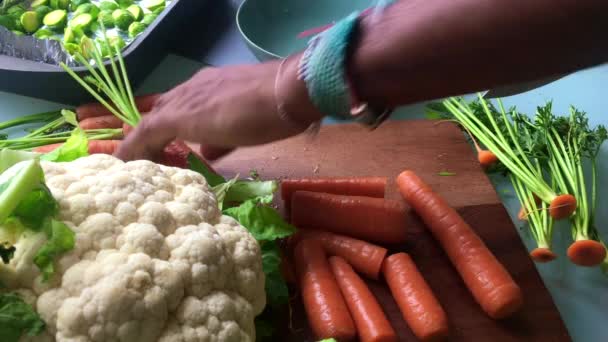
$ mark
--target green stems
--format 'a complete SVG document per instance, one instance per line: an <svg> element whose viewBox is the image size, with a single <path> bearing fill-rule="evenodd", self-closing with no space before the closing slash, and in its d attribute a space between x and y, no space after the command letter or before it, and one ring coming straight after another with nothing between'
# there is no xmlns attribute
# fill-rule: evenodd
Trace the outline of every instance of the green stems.
<svg viewBox="0 0 608 342"><path fill-rule="evenodd" d="M57 118L61 117L60 111L52 111L50 112L40 113L23 116L10 120L0 123L0 130L2 130L19 126L32 123L44 122L48 122Z"/></svg>

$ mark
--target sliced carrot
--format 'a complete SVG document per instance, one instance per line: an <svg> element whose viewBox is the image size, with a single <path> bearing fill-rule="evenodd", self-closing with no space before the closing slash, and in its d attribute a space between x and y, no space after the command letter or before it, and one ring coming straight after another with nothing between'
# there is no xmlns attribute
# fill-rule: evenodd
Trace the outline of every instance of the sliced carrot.
<svg viewBox="0 0 608 342"><path fill-rule="evenodd" d="M388 320L380 305L364 281L358 276L350 265L341 257L334 256L329 258L329 262L333 273L350 312L354 320L360 342L390 342L397 341L397 335Z"/></svg>
<svg viewBox="0 0 608 342"><path fill-rule="evenodd" d="M108 116L91 117L83 120L79 122L80 129L109 129L120 128L123 126L123 122L117 117L113 115L106 115Z"/></svg>
<svg viewBox="0 0 608 342"><path fill-rule="evenodd" d="M549 262L556 259L557 255L549 249L547 248L537 248L533 250L530 253L531 258L536 262L543 263Z"/></svg>
<svg viewBox="0 0 608 342"><path fill-rule="evenodd" d="M564 194L556 197L552 200L549 206L550 216L556 220L564 219L569 217L573 214L576 209L577 205L577 201L575 197L569 194Z"/></svg>
<svg viewBox="0 0 608 342"><path fill-rule="evenodd" d="M355 178L315 178L293 179L286 179L281 181L281 194L282 198L288 209L291 203L291 198L294 192L299 191L319 192L343 195L362 196L384 198L387 184L387 179L382 177L359 177Z"/></svg>
<svg viewBox="0 0 608 342"><path fill-rule="evenodd" d="M88 154L112 154L116 151L118 147L122 140L88 140ZM54 144L42 146L35 148L33 152L44 153L48 153L62 146L64 143L57 143L59 144Z"/></svg>
<svg viewBox="0 0 608 342"><path fill-rule="evenodd" d="M295 251L296 272L304 306L308 319L309 324L316 338L320 340L328 338L334 338L339 341L348 341L354 339L356 335L356 328L329 264L321 244L317 241L305 239L297 244Z"/></svg>
<svg viewBox="0 0 608 342"><path fill-rule="evenodd" d="M77 117L79 121L89 118L93 117L113 115L104 105L98 102L84 104L76 108ZM161 94L149 94L151 95L146 95L135 97L135 102L136 106L140 112L145 113L151 111L155 103Z"/></svg>
<svg viewBox="0 0 608 342"><path fill-rule="evenodd" d="M592 240L578 240L570 245L567 251L568 258L575 264L581 266L591 267L596 266L602 263L606 257L606 249L600 242Z"/></svg>
<svg viewBox="0 0 608 342"><path fill-rule="evenodd" d="M349 196L303 191L296 191L292 196L291 217L292 223L297 227L304 229L318 229L349 236L371 242L393 244L406 242L406 209L403 203L399 201L359 196Z"/></svg>
<svg viewBox="0 0 608 342"><path fill-rule="evenodd" d="M361 240L342 235L335 234L327 232L312 230L299 230L296 234L292 236L294 244L301 239L314 239L320 242L328 255L342 257L358 272L372 279L377 280L379 276L384 259L387 253L387 249Z"/></svg>
<svg viewBox="0 0 608 342"><path fill-rule="evenodd" d="M420 216L435 238L441 245L474 297L487 314L491 317L497 319L509 316L520 309L524 303L521 290L504 267L496 258L474 231L462 218L440 195L436 193L412 171L404 171L397 177L397 183L401 194Z"/></svg>
<svg viewBox="0 0 608 342"><path fill-rule="evenodd" d="M415 336L422 341L437 341L447 338L449 331L447 317L444 310L412 260L406 253L399 253L389 256L385 261L383 267L383 274L394 298L399 307L404 319L408 324Z"/></svg>

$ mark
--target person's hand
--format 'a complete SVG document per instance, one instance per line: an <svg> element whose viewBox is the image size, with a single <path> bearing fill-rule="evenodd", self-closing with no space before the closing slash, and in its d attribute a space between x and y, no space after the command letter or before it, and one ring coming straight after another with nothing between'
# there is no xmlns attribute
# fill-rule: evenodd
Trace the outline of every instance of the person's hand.
<svg viewBox="0 0 608 342"><path fill-rule="evenodd" d="M292 120L284 120L279 116L275 96L275 80L279 66L278 62L223 68L204 68L189 80L164 94L159 99L151 112L146 115L137 127L128 134L115 155L123 160L154 159L168 143L176 139L193 142L201 143L201 152L207 159L215 159L236 147L261 144L285 138L300 133L313 122L319 120L320 116L308 100L305 90L296 77L296 64L294 59L283 66L279 80L280 98Z"/></svg>

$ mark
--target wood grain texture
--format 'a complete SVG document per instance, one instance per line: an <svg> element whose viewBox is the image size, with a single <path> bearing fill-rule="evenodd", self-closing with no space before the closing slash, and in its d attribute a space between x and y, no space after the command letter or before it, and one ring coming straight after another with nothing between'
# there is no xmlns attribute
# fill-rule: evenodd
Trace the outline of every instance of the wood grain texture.
<svg viewBox="0 0 608 342"><path fill-rule="evenodd" d="M468 291L447 257L416 215L408 214L408 242L401 246L387 246L393 252L409 252L446 311L451 325L451 341L490 341L495 342L535 341L559 342L571 340L555 306L513 224L489 180L480 167L473 150L457 127L451 123L438 124L429 120L391 121L371 132L357 125L337 125L324 127L317 138L311 141L302 136L267 145L240 149L213 165L224 176L248 175L251 169L256 169L263 178L346 176L386 176L389 180L387 198L400 199L394 179L403 169L411 169L461 213L464 218L481 237L522 288L525 298L524 309L514 317L503 321L495 321L487 317ZM378 298L402 341L416 341L403 319L385 283L368 281L369 286ZM282 331L279 341L312 341L300 303L296 300L293 304L292 329L288 329L288 311L285 312L285 321L276 323ZM455 176L438 176L441 171L454 172Z"/></svg>
<svg viewBox="0 0 608 342"><path fill-rule="evenodd" d="M372 132L358 125L333 125L324 127L316 138L310 142L304 135L271 144L240 149L213 165L219 173L231 176L238 173L242 176L248 175L251 169L256 169L262 178L271 178L325 176L389 176L388 198L399 198L394 179L402 170L408 168L420 175L453 206L501 203L489 180L480 167L470 145L465 140L460 130L452 123L438 123L425 120L413 120L411 121L391 121ZM443 171L454 172L455 176L444 177L437 174Z"/></svg>

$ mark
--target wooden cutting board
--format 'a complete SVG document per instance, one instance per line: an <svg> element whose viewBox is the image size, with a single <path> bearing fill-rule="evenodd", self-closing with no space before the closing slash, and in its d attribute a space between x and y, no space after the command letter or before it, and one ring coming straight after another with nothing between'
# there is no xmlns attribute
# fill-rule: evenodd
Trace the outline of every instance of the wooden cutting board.
<svg viewBox="0 0 608 342"><path fill-rule="evenodd" d="M555 306L513 224L488 178L481 169L471 148L458 128L450 123L438 124L427 120L389 122L373 132L356 125L338 125L324 127L313 142L302 136L267 145L241 149L216 164L217 171L228 176L239 174L245 177L253 168L264 178L343 176L387 176L391 181L386 197L399 198L394 181L399 172L405 169L412 169L426 181L463 215L464 219L473 227L522 288L525 298L524 309L513 317L503 321L495 321L487 317L475 302L446 256L414 213L408 214L409 243L401 246L387 246L392 252L405 251L411 255L446 311L451 325L450 341L571 341L568 333ZM369 281L369 285L381 304L402 341L417 341L402 317L385 284ZM312 341L301 304L296 300L293 305L292 329L283 329L281 341ZM451 172L454 176L440 176L439 172Z"/></svg>

